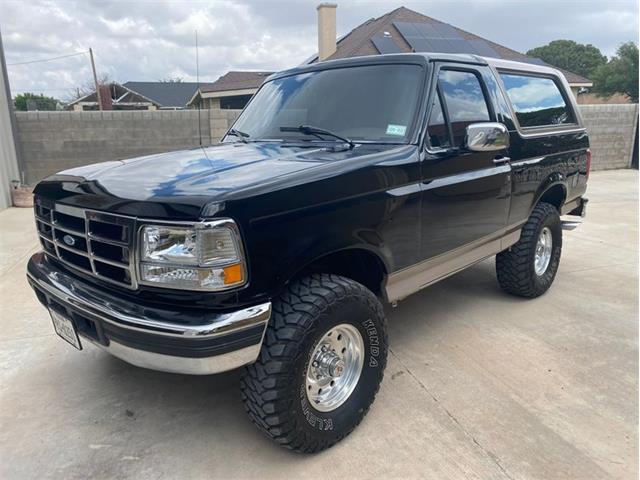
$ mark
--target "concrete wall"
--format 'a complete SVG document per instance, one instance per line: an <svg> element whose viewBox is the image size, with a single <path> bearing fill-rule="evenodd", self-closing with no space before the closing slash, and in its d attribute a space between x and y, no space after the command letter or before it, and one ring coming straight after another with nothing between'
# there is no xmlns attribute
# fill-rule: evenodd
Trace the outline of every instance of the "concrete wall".
<svg viewBox="0 0 640 480"><path fill-rule="evenodd" d="M213 141L219 141L237 118L241 112L241 110L217 109L209 110L211 117L211 133Z"/></svg>
<svg viewBox="0 0 640 480"><path fill-rule="evenodd" d="M17 112L18 147L24 167L26 183L33 184L48 175L72 167L109 160L126 158L166 151L199 146L198 123L198 114L200 118L203 145L209 145L218 141L239 115L240 110L212 110L77 112ZM598 170L630 167L638 110L638 105L580 105L580 109L590 136L593 154L593 169Z"/></svg>
<svg viewBox="0 0 640 480"><path fill-rule="evenodd" d="M120 159L167 151L194 147L199 145L198 118L199 114L202 136L202 144L211 144L211 131L209 111L184 110L180 111L101 111L85 112L16 112L18 139L18 147L22 155L26 182L32 184L53 173L70 168L109 160Z"/></svg>
<svg viewBox="0 0 640 480"><path fill-rule="evenodd" d="M579 108L589 135L592 153L592 170L604 170L630 167L633 153L638 117L638 104L629 104L627 105L580 105Z"/></svg>

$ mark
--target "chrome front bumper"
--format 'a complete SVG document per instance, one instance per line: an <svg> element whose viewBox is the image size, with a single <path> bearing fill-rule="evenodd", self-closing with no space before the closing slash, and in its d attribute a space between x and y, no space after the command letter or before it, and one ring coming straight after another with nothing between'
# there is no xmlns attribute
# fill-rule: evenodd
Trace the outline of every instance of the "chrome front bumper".
<svg viewBox="0 0 640 480"><path fill-rule="evenodd" d="M128 363L145 368L169 372L200 375L218 373L253 363L259 354L265 330L271 314L271 303L267 302L226 313L213 313L209 311L175 310L160 309L131 302L111 294L69 275L51 263L43 253L37 253L29 261L27 274L28 280L43 305L63 311L71 318L82 339L86 340Z"/></svg>

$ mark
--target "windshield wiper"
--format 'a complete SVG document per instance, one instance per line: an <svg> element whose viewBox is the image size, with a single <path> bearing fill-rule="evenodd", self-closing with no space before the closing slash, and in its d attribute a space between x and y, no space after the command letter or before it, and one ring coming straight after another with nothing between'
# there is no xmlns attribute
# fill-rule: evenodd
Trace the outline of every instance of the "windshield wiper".
<svg viewBox="0 0 640 480"><path fill-rule="evenodd" d="M317 137L323 135L332 137L337 139L348 144L351 149L355 147L355 143L351 140L336 133L322 128L316 127L309 125L301 125L297 127L280 127L280 132L298 132L302 133L306 135L312 135Z"/></svg>
<svg viewBox="0 0 640 480"><path fill-rule="evenodd" d="M232 128L227 133L227 135L232 135L238 137L241 142L246 143L248 142L247 139L250 138L250 134L240 131L236 129Z"/></svg>

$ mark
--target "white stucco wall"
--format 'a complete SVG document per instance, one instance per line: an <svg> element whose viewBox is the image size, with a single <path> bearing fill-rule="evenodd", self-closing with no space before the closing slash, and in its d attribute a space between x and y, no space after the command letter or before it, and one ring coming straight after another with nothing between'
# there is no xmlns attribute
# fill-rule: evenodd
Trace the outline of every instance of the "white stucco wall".
<svg viewBox="0 0 640 480"><path fill-rule="evenodd" d="M0 78L0 210L4 209L11 206L11 199L10 192L11 186L10 181L19 179L19 171L18 166L10 113L11 103L11 97L9 89L2 41L0 35L0 67L1 71Z"/></svg>

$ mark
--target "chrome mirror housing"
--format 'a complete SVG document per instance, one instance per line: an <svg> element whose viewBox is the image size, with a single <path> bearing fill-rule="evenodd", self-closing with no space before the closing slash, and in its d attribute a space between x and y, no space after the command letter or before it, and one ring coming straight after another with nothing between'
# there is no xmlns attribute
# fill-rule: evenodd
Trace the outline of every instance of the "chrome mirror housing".
<svg viewBox="0 0 640 480"><path fill-rule="evenodd" d="M485 151L496 151L504 149L508 147L510 142L509 133L505 125L497 122L483 122L481 123L474 123L467 126L466 130L465 145L469 150L481 152Z"/></svg>

